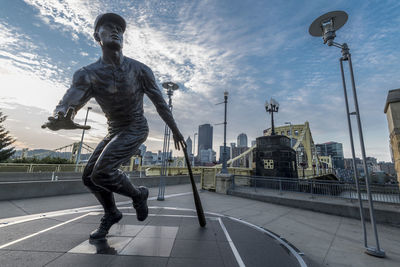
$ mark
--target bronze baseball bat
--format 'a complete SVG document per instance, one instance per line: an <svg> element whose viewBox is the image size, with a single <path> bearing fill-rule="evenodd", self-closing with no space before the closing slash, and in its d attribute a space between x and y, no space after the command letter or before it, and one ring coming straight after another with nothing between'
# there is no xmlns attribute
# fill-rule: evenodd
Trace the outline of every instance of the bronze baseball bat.
<svg viewBox="0 0 400 267"><path fill-rule="evenodd" d="M201 227L204 227L206 224L204 213L199 195L197 189L194 179L192 171L191 166L186 147L183 147L183 151L185 156L186 163L188 168L190 179L192 187L197 214L199 223Z"/></svg>

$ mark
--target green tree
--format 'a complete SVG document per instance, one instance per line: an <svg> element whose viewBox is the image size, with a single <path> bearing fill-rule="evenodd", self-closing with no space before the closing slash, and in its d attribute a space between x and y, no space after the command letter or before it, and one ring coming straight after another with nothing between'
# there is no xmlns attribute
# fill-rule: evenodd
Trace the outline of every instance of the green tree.
<svg viewBox="0 0 400 267"><path fill-rule="evenodd" d="M10 158L14 153L15 152L15 148L14 147L10 147L15 141L15 139L9 135L9 133L2 124L6 120L7 116L3 115L3 114L0 110L0 162L3 162Z"/></svg>
<svg viewBox="0 0 400 267"><path fill-rule="evenodd" d="M15 159L11 162L14 163L22 163L45 164L70 164L74 163L69 160L64 158L47 156L41 159L39 159L35 157L31 158Z"/></svg>

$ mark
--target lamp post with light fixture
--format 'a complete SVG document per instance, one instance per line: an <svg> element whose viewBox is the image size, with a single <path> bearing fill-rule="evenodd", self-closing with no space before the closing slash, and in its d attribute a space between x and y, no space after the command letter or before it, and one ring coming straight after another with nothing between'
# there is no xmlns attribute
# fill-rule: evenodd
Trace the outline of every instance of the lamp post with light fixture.
<svg viewBox="0 0 400 267"><path fill-rule="evenodd" d="M273 114L274 112L278 112L279 108L279 103L272 98L271 99L269 104L267 99L266 103L265 101L265 106L266 112L270 113L271 115L271 136L275 135L274 121Z"/></svg>
<svg viewBox="0 0 400 267"><path fill-rule="evenodd" d="M170 132L171 132L167 124L165 126L164 139L162 157L162 164L160 174L160 179L159 190L157 200L162 201L164 200L165 186L165 177L167 174L167 167L170 161L169 151L170 137ZM161 86L167 90L167 95L169 99L169 101L168 105L171 111L172 111L172 101L173 91L177 90L179 87L178 85L172 82L164 82Z"/></svg>
<svg viewBox="0 0 400 267"><path fill-rule="evenodd" d="M385 257L385 252L380 248L377 229L375 220L372 196L369 185L370 179L366 161L366 156L358 102L356 90L352 63L348 45L345 43L341 44L333 41L336 36L335 32L343 26L347 22L348 16L346 12L342 11L333 11L322 15L313 21L309 28L310 35L317 37L323 36L324 44L340 48L342 55L340 59L340 65L344 94L349 132L353 161L354 178L356 183L357 190L359 201L360 214L364 236L364 244L367 254L378 257ZM359 181L357 175L357 170L355 160L355 154L350 115L355 115L357 121L360 143L361 152L363 160L363 167L365 175L365 182L367 191L369 206L370 218L376 242L376 248L372 247L368 247L364 216ZM349 108L346 85L343 66L343 61L348 61L353 95L355 112L349 112Z"/></svg>
<svg viewBox="0 0 400 267"><path fill-rule="evenodd" d="M195 153L196 141L196 137L198 134L199 133L194 133L194 138L193 153L193 161L192 166L195 166L195 160L196 156Z"/></svg>
<svg viewBox="0 0 400 267"><path fill-rule="evenodd" d="M224 93L224 107L225 105L224 112L224 142L223 157L222 168L221 173L228 173L227 166L227 161L226 144L226 136L227 118L227 107L228 93L226 90Z"/></svg>
<svg viewBox="0 0 400 267"><path fill-rule="evenodd" d="M226 90L224 93L224 101L216 104L216 105L223 104L224 104L224 121L225 122L216 124L217 125L224 124L224 146L222 156L222 166L221 173L224 174L228 174L227 163L226 143L226 135L227 117L227 102L229 93Z"/></svg>

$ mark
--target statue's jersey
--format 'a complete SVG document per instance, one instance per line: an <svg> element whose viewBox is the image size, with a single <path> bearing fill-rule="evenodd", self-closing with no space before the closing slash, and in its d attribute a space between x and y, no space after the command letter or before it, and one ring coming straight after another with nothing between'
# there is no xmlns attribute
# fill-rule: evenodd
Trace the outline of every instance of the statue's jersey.
<svg viewBox="0 0 400 267"><path fill-rule="evenodd" d="M62 99L57 106L54 112L56 114L61 111L65 114L69 108L73 108L77 112L90 98L94 97L100 106L108 121L109 131L111 133L123 128L134 126L147 128L147 122L143 114L143 95L146 94L154 104L159 114L172 130L177 129L170 110L167 105L155 81L154 76L150 68L139 62L125 56L120 66L116 67L106 64L100 59L96 62L80 69L74 74L72 84Z"/></svg>

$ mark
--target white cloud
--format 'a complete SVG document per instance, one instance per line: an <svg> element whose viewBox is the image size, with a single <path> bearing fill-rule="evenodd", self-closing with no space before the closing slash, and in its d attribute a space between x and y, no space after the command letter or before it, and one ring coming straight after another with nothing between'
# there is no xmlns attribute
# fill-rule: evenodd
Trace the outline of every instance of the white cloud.
<svg viewBox="0 0 400 267"><path fill-rule="evenodd" d="M55 27L61 30L70 32L72 36L76 38L76 34L79 33L89 34L97 11L100 10L99 2L91 1L75 1L77 0L69 1L47 0L25 0L26 3L36 8L39 12L39 16L44 22L50 26Z"/></svg>
<svg viewBox="0 0 400 267"><path fill-rule="evenodd" d="M215 87L224 87L231 76L235 74L235 65L229 57L230 52L206 43L198 37L199 29L192 20L180 28L173 31L168 31L168 26L154 27L151 23L146 11L158 5L150 4L143 4L136 11L137 16L125 16L128 24L125 39L124 53L150 66L155 73L159 81L172 80L191 90L190 97L185 94L177 93L174 97L174 109L178 121L187 118L187 109L199 110L199 105L208 106L218 92ZM99 3L80 2L36 1L27 1L27 3L38 9L40 17L45 23L73 34L82 34L91 40L92 24L95 17L100 12ZM162 132L159 126L161 119L149 120L150 126L157 132ZM154 113L154 109L151 105L146 107L146 112ZM181 131L193 132L192 126ZM149 141L156 141L157 137L152 137L150 132ZM200 100L193 104L191 96ZM165 9L159 9L159 12L166 12ZM163 5L168 10L169 5ZM85 51L80 54L86 56ZM212 110L206 113L212 114ZM181 7L183 11L186 7Z"/></svg>
<svg viewBox="0 0 400 267"><path fill-rule="evenodd" d="M229 128L228 140L234 140L239 132L246 132L251 140L256 138L269 124L263 105L265 99L274 96L281 104L281 110L277 117L277 123L288 121L299 123L309 120L315 132L313 137L323 142L330 138L345 143L347 138L340 75L337 63L341 51L323 46L322 40L311 39L306 31L313 18L323 12L340 8L345 2L292 3L255 1L248 9L226 16L231 10L221 9L225 2L203 1L164 2L154 1L133 1L116 3L105 1L88 1L24 0L37 10L39 18L49 27L60 31L63 35L90 46L95 46L92 36L92 24L97 14L110 11L120 13L126 18L128 25L125 37L124 54L151 66L159 81L172 80L179 83L184 91L176 92L173 99L174 113L184 135L193 135L200 123L219 123L224 115L221 108L213 104L222 101L223 91L229 90ZM376 143L382 143L382 149L386 149L387 133L375 125L386 128L383 112L369 108L376 101L384 102L385 94L383 88L391 89L399 87L400 75L397 60L400 52L388 44L396 32L398 23L392 23L390 27L374 27L367 21L372 3L366 3L352 9L351 18L339 35L338 40L349 40L352 50L360 102L365 125ZM61 96L69 79L49 57L43 55L28 37L3 22L0 30L0 77L7 80L15 93L8 96L26 104L45 106L48 111ZM146 99L145 110L150 126L149 149L159 150L163 132L164 124L157 115L153 106ZM98 123L94 123L97 139L104 130L105 119L96 103L91 114ZM222 129L214 127L214 148L222 142ZM88 59L98 57L80 47L76 54ZM39 96L23 93L25 88L41 88ZM382 5L387 9L393 8L393 4ZM234 11L238 4L229 2ZM77 62L77 57L68 60ZM45 77L42 81L34 77ZM80 112L78 119L84 115ZM40 96L47 100L40 100Z"/></svg>

